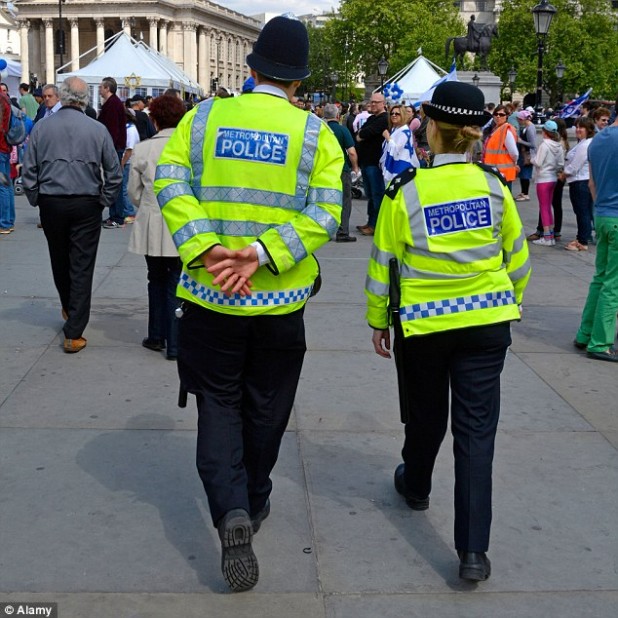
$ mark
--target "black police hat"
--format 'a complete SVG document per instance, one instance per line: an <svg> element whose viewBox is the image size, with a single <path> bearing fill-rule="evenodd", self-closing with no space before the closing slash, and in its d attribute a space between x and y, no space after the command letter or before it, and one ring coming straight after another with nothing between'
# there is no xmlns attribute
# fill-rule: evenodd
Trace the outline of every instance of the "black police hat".
<svg viewBox="0 0 618 618"><path fill-rule="evenodd" d="M468 125L477 126L484 126L491 118L491 114L484 110L484 94L478 87L461 82L448 81L436 86L430 103L423 103L423 109L426 115L434 120L462 126Z"/></svg>
<svg viewBox="0 0 618 618"><path fill-rule="evenodd" d="M267 77L279 80L288 81L301 80L309 77L310 73L308 66L309 42L307 30L303 23L294 17L290 17L281 15L274 18L266 23L253 47L253 52L248 55L246 60L248 65L255 71Z"/></svg>

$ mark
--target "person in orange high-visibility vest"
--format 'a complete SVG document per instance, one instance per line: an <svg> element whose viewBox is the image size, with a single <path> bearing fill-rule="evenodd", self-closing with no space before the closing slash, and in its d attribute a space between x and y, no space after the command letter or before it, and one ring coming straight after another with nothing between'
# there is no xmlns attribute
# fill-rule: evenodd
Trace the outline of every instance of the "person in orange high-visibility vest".
<svg viewBox="0 0 618 618"><path fill-rule="evenodd" d="M483 163L497 168L505 179L510 190L512 190L512 183L517 176L519 169L517 162L518 158L517 135L513 126L508 123L508 111L504 105L498 105L493 112L493 117L495 128L487 139L484 146L483 153Z"/></svg>

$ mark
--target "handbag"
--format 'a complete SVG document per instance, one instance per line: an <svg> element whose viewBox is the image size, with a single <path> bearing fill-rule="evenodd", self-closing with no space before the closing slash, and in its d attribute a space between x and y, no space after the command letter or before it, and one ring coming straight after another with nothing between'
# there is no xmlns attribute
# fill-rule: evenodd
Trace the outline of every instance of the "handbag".
<svg viewBox="0 0 618 618"><path fill-rule="evenodd" d="M523 154L523 164L524 166L528 166L532 165L532 161L530 151L528 150L524 150L522 154Z"/></svg>

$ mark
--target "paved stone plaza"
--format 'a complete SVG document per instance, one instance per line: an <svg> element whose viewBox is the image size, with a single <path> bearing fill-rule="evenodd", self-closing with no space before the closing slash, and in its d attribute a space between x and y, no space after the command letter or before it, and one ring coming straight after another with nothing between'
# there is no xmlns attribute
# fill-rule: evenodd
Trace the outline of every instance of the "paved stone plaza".
<svg viewBox="0 0 618 618"><path fill-rule="evenodd" d="M260 582L251 593L228 594L219 570L219 543L194 464L196 412L191 396L186 410L176 407L178 381L175 364L139 345L146 332L147 310L145 260L126 251L131 228L102 231L86 350L73 356L63 353L60 310L42 231L36 228L38 212L18 197L16 231L0 240L0 601L55 601L61 618L399 618L404 617L615 618L618 611L618 367L591 359L571 346L594 267L594 251L574 254L561 249L575 234L574 216L565 191L563 243L555 248L531 246L533 274L525 300L523 321L513 325L513 342L503 377L503 404L494 467L494 521L490 551L492 579L477 586L460 582L453 544L453 476L450 438L446 440L438 459L429 511L411 512L391 484L404 434L398 418L394 365L374 354L364 316L364 276L371 240L362 236L356 244L329 244L319 252L325 285L306 308L308 351L293 415L275 472L271 514L253 544L261 566ZM538 218L536 200L518 204L529 234ZM365 201L356 201L351 226L364 222Z"/></svg>

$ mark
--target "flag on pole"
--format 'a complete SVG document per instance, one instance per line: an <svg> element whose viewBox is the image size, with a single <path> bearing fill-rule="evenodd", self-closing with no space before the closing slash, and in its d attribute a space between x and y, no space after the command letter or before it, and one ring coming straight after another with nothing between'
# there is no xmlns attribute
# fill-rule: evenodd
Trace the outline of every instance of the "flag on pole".
<svg viewBox="0 0 618 618"><path fill-rule="evenodd" d="M590 93L592 92L592 87L588 91L576 99L569 102L561 111L558 117L563 118L568 118L574 116L578 111L583 103L590 97Z"/></svg>

